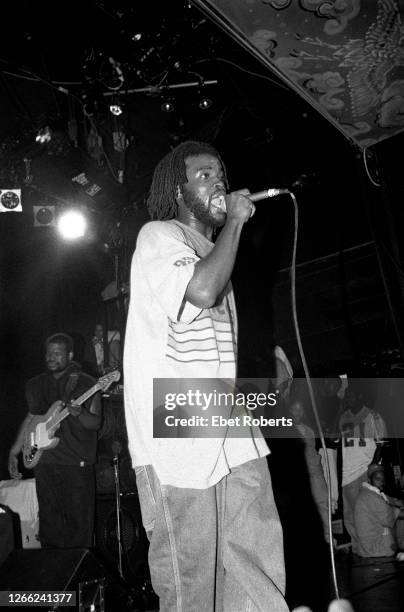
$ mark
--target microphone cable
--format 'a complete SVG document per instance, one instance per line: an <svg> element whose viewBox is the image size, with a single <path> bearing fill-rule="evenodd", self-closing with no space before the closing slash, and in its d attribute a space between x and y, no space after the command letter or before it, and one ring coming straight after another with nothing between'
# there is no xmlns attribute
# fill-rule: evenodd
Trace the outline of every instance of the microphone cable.
<svg viewBox="0 0 404 612"><path fill-rule="evenodd" d="M312 384L309 370L303 348L298 321L296 299L296 263L298 232L298 224L299 220L297 200L293 192L289 191L294 207L294 231L292 257L290 272L291 284L291 300L293 320L298 348L304 371L309 393L310 400L318 431L321 444L324 454L325 467L327 475L328 513L328 524L329 546L334 591L336 599L340 599L335 564L335 558L333 544L332 523L331 500L331 480L330 467L323 429L320 420Z"/></svg>

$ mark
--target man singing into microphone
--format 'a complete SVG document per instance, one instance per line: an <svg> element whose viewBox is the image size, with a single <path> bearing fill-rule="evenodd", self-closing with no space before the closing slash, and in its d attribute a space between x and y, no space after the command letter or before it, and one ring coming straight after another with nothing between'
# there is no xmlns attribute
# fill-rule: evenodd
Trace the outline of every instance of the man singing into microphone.
<svg viewBox="0 0 404 612"><path fill-rule="evenodd" d="M143 522L150 542L149 561L152 582L163 612L213 612L218 609L227 612L283 612L288 609L284 599L285 584L282 531L274 499L266 458L269 451L264 439L254 431L247 437L185 438L153 438L153 378L184 378L236 379L237 318L230 280L243 227L255 211L246 189L226 194L227 181L224 166L218 154L209 144L189 141L182 143L164 157L156 167L148 200L148 209L154 221L146 224L139 233L131 270L131 298L128 315L124 358L126 419L131 456L135 469ZM214 230L222 227L216 242L212 242Z"/></svg>

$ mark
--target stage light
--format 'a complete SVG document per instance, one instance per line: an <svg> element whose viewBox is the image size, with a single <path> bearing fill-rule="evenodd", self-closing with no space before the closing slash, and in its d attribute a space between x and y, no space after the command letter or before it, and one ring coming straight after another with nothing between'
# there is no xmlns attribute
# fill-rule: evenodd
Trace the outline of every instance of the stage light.
<svg viewBox="0 0 404 612"><path fill-rule="evenodd" d="M110 111L113 115L118 116L122 115L123 111L122 106L118 104L113 104L115 105L110 105L109 108Z"/></svg>
<svg viewBox="0 0 404 612"><path fill-rule="evenodd" d="M84 236L87 229L87 221L84 215L80 210L74 209L70 209L60 214L57 224L58 230L62 237L67 240L75 240Z"/></svg>
<svg viewBox="0 0 404 612"><path fill-rule="evenodd" d="M48 125L44 127L39 129L36 136L35 141L41 144L43 144L50 141L52 137L52 134L50 129Z"/></svg>
<svg viewBox="0 0 404 612"><path fill-rule="evenodd" d="M174 104L171 99L165 99L162 103L160 108L161 108L162 111L168 113L172 112L176 109L175 108Z"/></svg>
<svg viewBox="0 0 404 612"><path fill-rule="evenodd" d="M56 209L54 205L33 205L34 223L34 227L47 226L56 226L56 218L55 213Z"/></svg>
<svg viewBox="0 0 404 612"><path fill-rule="evenodd" d="M5 212L22 212L21 193L21 189L0 189L0 213Z"/></svg>
<svg viewBox="0 0 404 612"><path fill-rule="evenodd" d="M198 105L201 110L205 110L209 109L212 105L213 103L211 99L205 96L201 98Z"/></svg>

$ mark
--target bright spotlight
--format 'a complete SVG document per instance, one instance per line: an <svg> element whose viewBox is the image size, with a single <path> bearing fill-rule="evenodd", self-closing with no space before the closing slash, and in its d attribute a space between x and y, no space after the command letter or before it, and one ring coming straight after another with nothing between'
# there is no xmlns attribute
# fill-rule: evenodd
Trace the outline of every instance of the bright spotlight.
<svg viewBox="0 0 404 612"><path fill-rule="evenodd" d="M84 236L87 229L87 220L81 211L75 210L70 210L60 214L57 225L60 235L67 240L75 240Z"/></svg>
<svg viewBox="0 0 404 612"><path fill-rule="evenodd" d="M213 103L211 99L207 97L202 97L200 100L198 105L201 110L205 110L209 109L212 105L212 103Z"/></svg>
<svg viewBox="0 0 404 612"><path fill-rule="evenodd" d="M118 116L122 115L123 111L122 106L118 104L112 104L114 105L110 105L109 108L110 111L113 115Z"/></svg>
<svg viewBox="0 0 404 612"><path fill-rule="evenodd" d="M46 126L40 129L39 129L35 138L35 141L41 144L43 144L51 141L52 135L51 131L49 127L50 126Z"/></svg>
<svg viewBox="0 0 404 612"><path fill-rule="evenodd" d="M173 112L175 108L174 104L171 99L165 99L161 104L161 106L160 107L163 112L169 113Z"/></svg>

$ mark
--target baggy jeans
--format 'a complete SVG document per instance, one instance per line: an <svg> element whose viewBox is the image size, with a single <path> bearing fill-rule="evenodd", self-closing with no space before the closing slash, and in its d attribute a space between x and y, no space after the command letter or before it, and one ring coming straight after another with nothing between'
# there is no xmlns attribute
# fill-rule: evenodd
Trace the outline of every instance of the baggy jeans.
<svg viewBox="0 0 404 612"><path fill-rule="evenodd" d="M286 612L288 608L284 599L285 583L282 530L273 495L271 481L266 458L253 460L236 467L216 485L205 489L180 488L161 484L151 465L135 467L143 524L149 539L149 565L153 588L160 599L160 612Z"/></svg>

